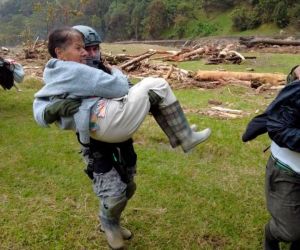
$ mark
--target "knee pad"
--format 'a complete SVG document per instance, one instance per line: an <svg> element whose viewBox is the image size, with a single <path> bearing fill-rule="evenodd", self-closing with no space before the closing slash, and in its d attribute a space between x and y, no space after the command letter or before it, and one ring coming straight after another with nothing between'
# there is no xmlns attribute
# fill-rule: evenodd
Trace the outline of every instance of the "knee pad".
<svg viewBox="0 0 300 250"><path fill-rule="evenodd" d="M101 201L100 217L103 217L110 220L119 220L121 214L125 208L127 203L127 198L125 192L124 195L116 197L111 197L103 198Z"/></svg>

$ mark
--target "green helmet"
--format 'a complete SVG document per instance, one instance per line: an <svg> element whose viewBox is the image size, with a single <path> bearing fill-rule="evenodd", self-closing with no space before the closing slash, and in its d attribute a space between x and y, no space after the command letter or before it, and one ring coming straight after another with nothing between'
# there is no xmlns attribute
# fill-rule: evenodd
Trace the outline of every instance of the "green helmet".
<svg viewBox="0 0 300 250"><path fill-rule="evenodd" d="M86 47L89 46L95 45L99 45L102 41L98 33L92 28L88 26L82 25L75 25L77 26L73 26L73 28L79 31L84 37L84 42Z"/></svg>

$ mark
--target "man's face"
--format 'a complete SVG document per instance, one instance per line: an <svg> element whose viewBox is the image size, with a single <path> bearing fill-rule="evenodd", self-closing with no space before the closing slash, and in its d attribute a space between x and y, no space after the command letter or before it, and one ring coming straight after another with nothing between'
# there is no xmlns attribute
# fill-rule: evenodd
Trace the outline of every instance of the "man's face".
<svg viewBox="0 0 300 250"><path fill-rule="evenodd" d="M86 46L85 49L86 50L88 55L87 58L87 65L97 68L100 60L100 52L99 45L93 45L91 46Z"/></svg>
<svg viewBox="0 0 300 250"><path fill-rule="evenodd" d="M87 52L88 53L88 57L95 58L99 58L100 54L100 52L99 45L91 45L93 46L89 46L85 47L85 49Z"/></svg>

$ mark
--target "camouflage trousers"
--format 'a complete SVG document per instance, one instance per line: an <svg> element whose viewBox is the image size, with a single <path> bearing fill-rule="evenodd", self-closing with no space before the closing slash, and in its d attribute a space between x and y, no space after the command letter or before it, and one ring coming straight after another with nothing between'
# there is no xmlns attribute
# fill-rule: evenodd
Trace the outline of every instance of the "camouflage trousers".
<svg viewBox="0 0 300 250"><path fill-rule="evenodd" d="M136 173L136 166L131 167L127 169L129 177L129 183L124 183L121 179L119 174L114 167L109 171L105 173L98 173L100 174L94 172L93 187L95 193L100 199L100 206L99 217L103 226L103 222L107 225L112 223L118 225L119 225L120 218L121 214L125 208L128 200L132 197L135 192L136 188L134 181L134 177Z"/></svg>

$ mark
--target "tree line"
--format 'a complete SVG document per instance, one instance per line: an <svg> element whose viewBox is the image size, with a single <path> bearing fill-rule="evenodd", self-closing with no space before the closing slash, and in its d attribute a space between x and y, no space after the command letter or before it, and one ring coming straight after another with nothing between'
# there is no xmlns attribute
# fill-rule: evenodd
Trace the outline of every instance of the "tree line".
<svg viewBox="0 0 300 250"><path fill-rule="evenodd" d="M9 0L0 4L0 44L16 44L24 40L39 38L44 39L50 30L58 26L65 25L85 24L94 27L106 41L157 39L169 39L192 38L217 34L221 27L208 21L212 14L228 12L231 16L233 30L242 31L256 28L265 23L275 23L280 29L290 25L300 28L300 19L298 14L300 10L300 4L298 0L249 0L243 1L229 0L135 0L40 0Z"/></svg>

